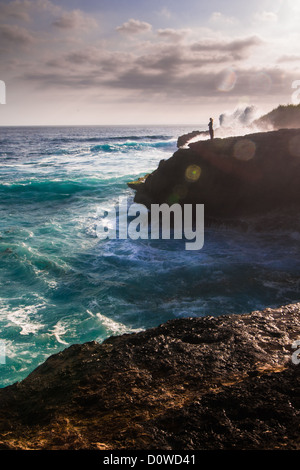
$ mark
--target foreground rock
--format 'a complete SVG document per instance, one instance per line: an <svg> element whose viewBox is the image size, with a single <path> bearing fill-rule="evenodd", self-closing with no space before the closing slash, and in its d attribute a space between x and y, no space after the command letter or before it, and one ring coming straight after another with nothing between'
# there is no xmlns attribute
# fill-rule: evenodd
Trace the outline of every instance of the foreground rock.
<svg viewBox="0 0 300 470"><path fill-rule="evenodd" d="M167 160L161 161L159 167L145 179L143 183L136 186L135 202L142 203L148 207L155 203L159 204L166 203L170 205L174 203L185 204L205 204L205 215L215 217L221 216L231 217L264 214L271 211L295 207L299 208L300 198L299 184L300 178L300 129L283 129L278 131L251 134L245 136L201 141L189 144L189 149L182 148L175 152L173 156Z"/></svg>
<svg viewBox="0 0 300 470"><path fill-rule="evenodd" d="M299 365L292 364L292 342L300 338L299 304L242 315L179 319L140 333L109 338L102 344L94 342L72 346L60 353L52 356L21 382L0 390L0 435L2 449L250 449L300 449L299 428Z"/></svg>

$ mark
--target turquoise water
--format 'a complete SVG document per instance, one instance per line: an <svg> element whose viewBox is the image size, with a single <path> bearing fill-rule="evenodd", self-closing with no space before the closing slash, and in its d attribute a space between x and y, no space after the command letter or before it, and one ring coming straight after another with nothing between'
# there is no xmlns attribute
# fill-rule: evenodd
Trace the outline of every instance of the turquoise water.
<svg viewBox="0 0 300 470"><path fill-rule="evenodd" d="M0 340L5 344L6 364L0 364L0 387L20 380L48 357L72 344L93 340L101 341L110 335L138 331L178 317L240 313L300 300L300 253L300 229L296 220L292 230L265 224L258 230L250 223L246 231L230 227L206 228L204 248L198 252L185 250L182 240L100 240L96 233L99 209L117 204L119 197L128 197L130 202L135 194L126 183L155 169L161 159L170 157L176 149L177 136L194 129L167 127L78 127L42 128L2 128L0 134L0 216Z"/></svg>

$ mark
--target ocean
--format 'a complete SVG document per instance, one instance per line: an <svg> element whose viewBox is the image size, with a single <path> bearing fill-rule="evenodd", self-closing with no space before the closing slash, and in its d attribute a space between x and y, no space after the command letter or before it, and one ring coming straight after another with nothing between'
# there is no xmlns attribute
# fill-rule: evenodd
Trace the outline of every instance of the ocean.
<svg viewBox="0 0 300 470"><path fill-rule="evenodd" d="M121 196L133 201L134 193L126 184L154 170L161 159L167 159L175 152L177 137L195 129L186 126L112 127L4 127L0 129L0 342L5 350L5 357L0 364L0 386L4 387L24 378L48 357L73 344L95 340L100 342L109 336L139 331L156 326L168 320L182 317L245 313L255 310L300 301L300 225L297 219L287 228L275 218L243 221L241 227L228 224L205 227L204 246L200 251L186 251L180 240L101 240L97 235L98 212L104 207L113 207Z"/></svg>

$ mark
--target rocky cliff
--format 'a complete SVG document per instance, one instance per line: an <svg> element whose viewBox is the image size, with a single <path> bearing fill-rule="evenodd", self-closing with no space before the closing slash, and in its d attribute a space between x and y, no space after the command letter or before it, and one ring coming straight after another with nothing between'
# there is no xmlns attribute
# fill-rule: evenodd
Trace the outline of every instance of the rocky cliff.
<svg viewBox="0 0 300 470"><path fill-rule="evenodd" d="M262 116L258 119L253 122L253 126L268 127L271 129L276 130L284 128L300 128L300 104L296 105L288 104L290 105L281 105L274 109L270 112Z"/></svg>
<svg viewBox="0 0 300 470"><path fill-rule="evenodd" d="M217 449L300 449L299 431L300 366L292 363L292 343L300 337L300 303L279 308L239 315L172 320L158 327L139 333L109 338L101 344L96 342L74 345L51 357L21 382L0 390L0 431L1 449L180 449L186 450Z"/></svg>
<svg viewBox="0 0 300 470"><path fill-rule="evenodd" d="M243 136L201 141L189 144L188 148L179 148L170 159L161 161L158 168L139 184L130 186L136 188L135 201L148 207L154 203L204 204L206 216L224 216L231 217L258 214L264 214L270 211L298 208L300 201L299 183L300 179L300 129L283 129L276 131L250 134Z"/></svg>
<svg viewBox="0 0 300 470"><path fill-rule="evenodd" d="M215 137L224 137L224 135L234 135L237 127L240 133L243 129L245 134L247 132L272 131L286 128L289 129L300 129L300 104L296 105L288 104L290 105L280 105L268 113L254 120L250 118L255 113L255 109L253 106L247 107L243 110L237 110L229 118L224 114L219 115L220 126L215 128ZM208 139L209 137L209 131L204 131L194 130L178 138L177 143L178 148L186 146L190 141Z"/></svg>

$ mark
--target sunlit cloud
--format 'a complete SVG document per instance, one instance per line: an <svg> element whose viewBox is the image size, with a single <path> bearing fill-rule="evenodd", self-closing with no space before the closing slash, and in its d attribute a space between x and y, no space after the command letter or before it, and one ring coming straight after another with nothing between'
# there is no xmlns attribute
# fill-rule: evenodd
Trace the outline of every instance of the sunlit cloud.
<svg viewBox="0 0 300 470"><path fill-rule="evenodd" d="M146 22L134 19L130 19L129 21L124 23L116 28L117 31L123 34L130 35L134 35L143 33L150 32L152 28L151 24L150 24Z"/></svg>
<svg viewBox="0 0 300 470"><path fill-rule="evenodd" d="M163 7L162 9L157 12L157 15L164 18L169 19L172 17L172 13L171 12L167 7Z"/></svg>
<svg viewBox="0 0 300 470"><path fill-rule="evenodd" d="M296 62L300 63L300 55L292 54L285 54L281 56L277 59L278 64L279 63L286 62Z"/></svg>
<svg viewBox="0 0 300 470"><path fill-rule="evenodd" d="M255 21L257 21L269 23L273 23L277 22L278 18L277 14L275 12L271 11L260 11L262 12L257 12L254 16Z"/></svg>
<svg viewBox="0 0 300 470"><path fill-rule="evenodd" d="M0 13L1 21L20 20L27 22L33 21L33 17L37 15L42 13L55 15L63 11L63 8L55 4L49 0L14 0L7 3L2 3L0 6Z"/></svg>
<svg viewBox="0 0 300 470"><path fill-rule="evenodd" d="M157 32L157 36L160 38L165 39L171 41L180 41L184 39L190 32L190 30L186 29L178 30L170 28L166 28L168 29L158 29Z"/></svg>
<svg viewBox="0 0 300 470"><path fill-rule="evenodd" d="M300 13L292 2L276 3L269 10L264 2L258 10L258 2L247 6L247 17L233 8L233 3L229 2L227 10L213 8L206 4L206 14L195 18L192 7L188 9L176 2L172 3L172 11L162 4L160 9L146 1L135 17L120 5L119 11L105 2L108 13L102 9L101 2L87 9L83 0L77 0L75 9L57 0L13 0L0 4L0 50L2 57L2 79L7 82L8 96L18 96L15 106L15 117L26 97L35 107L37 92L45 107L52 105L59 94L61 104L73 101L77 92L82 104L86 100L110 103L115 114L121 112L124 117L130 102L130 110L145 103L145 117L150 103L159 111L165 105L164 112L176 104L191 110L197 117L202 110L198 103L208 103L209 108L214 107L219 115L233 104L235 108L245 96L249 105L274 102L274 106L289 101L292 93L291 83L300 78L299 57L293 45L299 41L299 33L295 23ZM9 101L1 110L4 116L10 105Z"/></svg>
<svg viewBox="0 0 300 470"><path fill-rule="evenodd" d="M28 5L21 1L17 0L14 1L7 4L1 4L0 7L0 14L2 21L13 20L21 20L26 22L30 22L30 17Z"/></svg>
<svg viewBox="0 0 300 470"><path fill-rule="evenodd" d="M66 12L61 15L56 19L52 23L55 27L65 29L87 29L94 28L98 25L95 19L85 14L79 10L74 10L70 12Z"/></svg>
<svg viewBox="0 0 300 470"><path fill-rule="evenodd" d="M251 48L262 45L263 43L262 39L256 36L250 36L252 37L240 38L229 41L228 40L208 41L201 41L192 45L192 50L196 51L211 52L215 51L218 52L225 52L229 53L234 60L239 60L248 56Z"/></svg>
<svg viewBox="0 0 300 470"><path fill-rule="evenodd" d="M233 25L237 23L238 23L238 19L232 16L227 16L220 12L213 12L209 20L210 23L213 24Z"/></svg>

